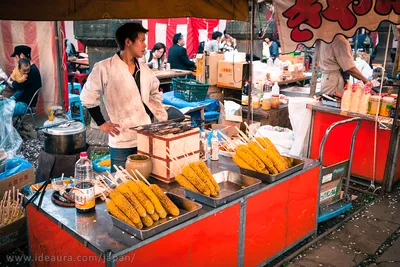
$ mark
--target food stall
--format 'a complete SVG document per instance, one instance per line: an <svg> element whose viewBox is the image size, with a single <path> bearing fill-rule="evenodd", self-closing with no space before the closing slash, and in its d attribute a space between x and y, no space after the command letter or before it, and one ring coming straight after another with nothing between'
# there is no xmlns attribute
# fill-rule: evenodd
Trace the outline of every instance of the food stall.
<svg viewBox="0 0 400 267"><path fill-rule="evenodd" d="M351 171L353 177L363 178L359 181L367 180L365 184L375 191L375 180L383 185L380 193L391 190L393 182L399 180L400 174L398 154L399 126L397 119L390 118L388 110L382 114L379 109L388 103L394 107L392 117L397 118L398 111L394 103L397 98L397 92L387 93L382 86L377 89L377 95L383 96L377 103L366 100L367 105L377 106L373 112L361 111L356 108L349 110L343 107L343 98L340 105L340 101L324 99L323 103L310 104L306 107L312 111L312 118L308 157L313 158L318 158L321 141L325 132L332 123L351 118L358 117L362 119L361 127L358 133L355 146L353 163ZM372 1L354 2L348 7L348 3L323 1L306 4L293 1L276 1L274 4L279 26L280 36L288 36L280 39L283 51L294 51L297 43L301 43L308 47L312 47L315 43L318 51L318 39L330 43L337 34L342 34L346 37L352 37L357 29L362 28L374 31L384 19L396 24L400 23L400 13L399 6L386 1ZM339 132L332 132L332 140L327 143L328 149L324 155L327 165L343 160L349 153L348 145L350 141L342 138L350 131L350 127ZM317 64L313 66L313 80L310 84L316 84ZM383 97L393 97L386 104ZM315 20L307 20L308 17L315 17ZM314 63L319 60L315 54Z"/></svg>
<svg viewBox="0 0 400 267"><path fill-rule="evenodd" d="M113 225L111 217L107 212L104 201L98 200L95 211L86 215L77 213L75 209L57 206L51 200L51 191L45 195L39 210L37 201L27 207L29 238L33 266L41 266L45 261L48 266L70 266L72 261L75 266L108 266L159 265L161 261L164 266L220 266L224 265L235 266L255 266L269 262L308 237L316 233L317 227L317 211L319 176L319 162L314 160L305 160L304 169L272 183L261 183L255 191L215 208L203 204L196 217L165 230L147 239L142 240ZM212 173L227 171L240 172L239 168L229 159L221 157L219 162L208 162ZM176 183L167 184L154 180L149 180L158 185L165 191L184 198L184 190Z"/></svg>

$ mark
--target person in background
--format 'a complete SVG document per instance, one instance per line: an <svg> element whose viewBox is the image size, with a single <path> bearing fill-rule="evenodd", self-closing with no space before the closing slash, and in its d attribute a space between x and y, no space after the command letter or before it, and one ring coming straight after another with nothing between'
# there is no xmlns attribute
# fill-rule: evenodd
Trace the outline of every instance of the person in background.
<svg viewBox="0 0 400 267"><path fill-rule="evenodd" d="M216 53L220 51L220 44L219 46L222 37L222 33L218 31L212 33L212 40L208 42L205 48L205 51L207 51L211 53Z"/></svg>
<svg viewBox="0 0 400 267"><path fill-rule="evenodd" d="M221 39L221 48L224 52L227 51L231 51L235 50L237 46L236 39L234 38L224 30L224 35Z"/></svg>
<svg viewBox="0 0 400 267"><path fill-rule="evenodd" d="M342 35L337 35L330 45L321 41L320 50L320 60L319 65L322 73L321 84L321 94L334 94L337 92L342 93L345 83L345 81L342 76L344 72L361 81L365 84L370 83L367 78L363 76L357 68L353 59L353 55L349 41Z"/></svg>
<svg viewBox="0 0 400 267"><path fill-rule="evenodd" d="M40 72L35 64L30 64L29 73L23 74L26 75L23 82L19 83L16 81L12 81L11 85L14 91L20 91L22 92L16 96L18 97L13 97L14 93L13 91L5 89L3 92L3 97L8 90L8 97L15 100L16 102L13 115L16 116L23 115L28 107L29 102L30 102L37 90L41 88L42 84ZM11 57L15 57L18 62L23 58L24 58L30 61L31 59L31 47L23 45L18 46L14 47L14 51ZM36 107L38 96L37 94L31 103L31 107Z"/></svg>
<svg viewBox="0 0 400 267"><path fill-rule="evenodd" d="M1 95L6 86L6 82L8 78L5 72L0 68L0 95Z"/></svg>
<svg viewBox="0 0 400 267"><path fill-rule="evenodd" d="M140 23L130 22L119 27L116 32L115 37L119 50L114 56L103 60L95 64L86 82L80 95L82 105L88 108L89 113L100 129L109 135L109 140L111 165L124 166L128 156L137 153L137 139L135 131L130 130L131 127L142 125L151 124L154 118L158 121L165 121L168 117L167 112L162 103L162 94L159 90L159 81L154 74L144 62L138 62L138 58L142 58L146 50L146 34L148 31ZM100 108L101 97L111 121L105 121L105 120Z"/></svg>
<svg viewBox="0 0 400 267"><path fill-rule="evenodd" d="M168 61L171 65L171 69L192 70L196 67L194 62L190 61L188 57L186 49L184 48L185 42L185 41L182 34L178 33L173 36L173 46L170 47L168 51Z"/></svg>
<svg viewBox="0 0 400 267"><path fill-rule="evenodd" d="M166 46L162 43L156 43L153 47L151 51L145 55L145 58L147 66L151 69L156 69L161 70L163 67L164 63L166 63L165 54L166 50Z"/></svg>
<svg viewBox="0 0 400 267"><path fill-rule="evenodd" d="M269 46L267 42L264 39L262 49L262 61L265 62L270 58Z"/></svg>
<svg viewBox="0 0 400 267"><path fill-rule="evenodd" d="M268 44L269 48L269 52L270 56L274 61L279 55L279 47L277 43L274 40L272 36L273 35L269 35L263 40Z"/></svg>
<svg viewBox="0 0 400 267"><path fill-rule="evenodd" d="M21 58L18 62L18 64L15 68L7 81L7 84L10 89L14 91L13 84L14 81L18 83L22 83L26 81L29 73L30 71L30 67L31 63L29 59L25 58ZM23 92L23 90L19 90L14 92L14 95L9 99L18 99L18 98Z"/></svg>

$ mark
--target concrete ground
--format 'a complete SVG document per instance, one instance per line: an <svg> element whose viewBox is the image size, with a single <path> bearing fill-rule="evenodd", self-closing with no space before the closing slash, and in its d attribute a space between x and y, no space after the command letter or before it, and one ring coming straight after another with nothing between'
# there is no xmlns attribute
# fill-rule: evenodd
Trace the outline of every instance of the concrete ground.
<svg viewBox="0 0 400 267"><path fill-rule="evenodd" d="M392 193L377 199L367 206L365 210L353 216L353 218L345 224L309 249L301 253L296 259L289 263L283 264L295 267L334 266L342 267L351 266L372 266L389 267L400 266L400 186L398 186Z"/></svg>

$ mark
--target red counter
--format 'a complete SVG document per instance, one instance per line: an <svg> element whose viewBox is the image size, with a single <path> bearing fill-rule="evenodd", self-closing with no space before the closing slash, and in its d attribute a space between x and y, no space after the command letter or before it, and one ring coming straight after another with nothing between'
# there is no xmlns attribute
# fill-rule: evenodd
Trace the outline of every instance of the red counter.
<svg viewBox="0 0 400 267"><path fill-rule="evenodd" d="M308 105L308 107L313 110L310 146L310 158L315 159L319 157L320 144L325 133L329 126L333 123L353 117L360 117L362 121L356 140L353 159L352 170L352 175L362 178L372 180L374 176L373 174L374 152L374 136L375 122L371 120L369 116L365 116L343 112L338 109L324 106L320 104ZM348 157L350 149L351 134L355 127L355 123L352 125L344 125L339 127L332 132L326 143L323 161L325 165L330 165L344 160ZM388 157L388 151L393 142L391 139L391 131L387 129L379 129L378 126L377 135L376 172L375 178L377 182L382 182L384 177L385 171L390 171L385 169ZM399 152L397 152L397 157L395 157L396 165L394 172L393 182L399 180L400 176Z"/></svg>
<svg viewBox="0 0 400 267"><path fill-rule="evenodd" d="M262 183L258 190L237 200L216 209L204 206L199 216L148 239L141 241L113 226L103 203L96 205L96 212L84 219L86 224L77 226L78 217L74 209L55 206L50 199L50 193L46 193L41 209L36 212L36 204L32 204L28 207L27 212L31 252L34 259L33 266L180 266L257 266L268 262L316 232L317 224L317 208L319 184L319 162L309 160L304 170L271 184ZM177 185L166 185L165 191L174 187L174 193L183 192ZM40 255L47 255L49 260L40 259ZM64 262L50 260L55 259L64 259Z"/></svg>

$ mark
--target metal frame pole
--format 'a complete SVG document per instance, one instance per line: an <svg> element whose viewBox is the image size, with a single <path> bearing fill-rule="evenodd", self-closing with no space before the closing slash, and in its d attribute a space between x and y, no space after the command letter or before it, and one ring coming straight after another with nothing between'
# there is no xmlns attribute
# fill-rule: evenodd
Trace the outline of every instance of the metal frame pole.
<svg viewBox="0 0 400 267"><path fill-rule="evenodd" d="M62 65L61 63L63 59L62 53L63 51L62 47L62 43L60 43L60 24L58 21L54 21L54 31L55 37L56 53L57 55L56 60L58 75L57 74L58 78L59 98L59 104L64 107L64 82L63 84L64 70L62 69Z"/></svg>
<svg viewBox="0 0 400 267"><path fill-rule="evenodd" d="M249 78L248 101L247 123L250 125L251 124L252 112L252 98L253 76L253 63L254 43L254 29L255 9L255 0L250 0L250 14L251 12L250 21L250 59L249 74Z"/></svg>

